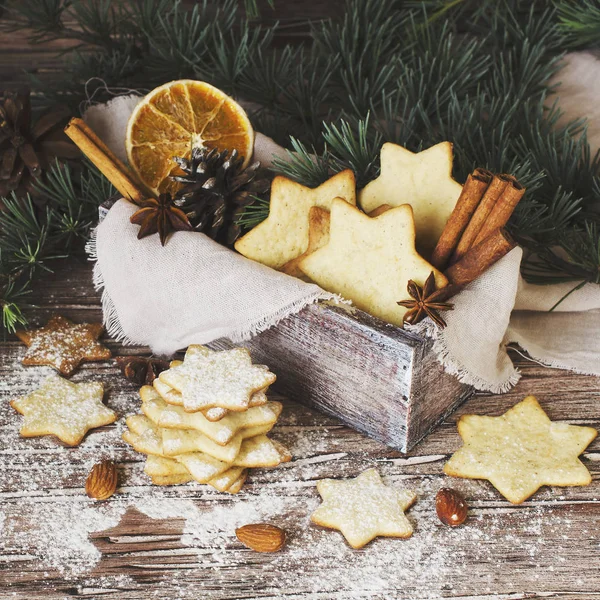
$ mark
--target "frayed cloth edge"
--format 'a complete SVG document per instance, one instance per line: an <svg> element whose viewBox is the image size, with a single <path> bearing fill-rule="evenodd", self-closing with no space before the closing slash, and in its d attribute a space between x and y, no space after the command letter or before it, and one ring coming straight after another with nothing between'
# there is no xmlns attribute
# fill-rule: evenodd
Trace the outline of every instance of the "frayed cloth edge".
<svg viewBox="0 0 600 600"><path fill-rule="evenodd" d="M104 280L97 256L97 227L91 233L85 248L89 260L94 262L93 275L93 283L96 290L101 292L101 300L103 315L103 323L109 336L125 345L146 345L146 344L134 341L126 334L119 318L115 305L106 289ZM342 304L348 303L339 295L320 290L293 302L273 313L265 316L246 327L241 327L226 337L234 343L246 341L258 334L277 325L286 318L299 312L308 306L320 300L336 302ZM176 347L175 351L181 349Z"/></svg>
<svg viewBox="0 0 600 600"><path fill-rule="evenodd" d="M430 319L428 319L417 325L408 325L406 330L423 335L424 335L432 341L432 349L438 361L448 373L455 376L460 382L471 386L480 391L486 391L498 394L506 393L512 389L521 378L520 372L513 366L513 372L508 378L501 382L492 383L474 374L453 358L451 356L450 352L437 327Z"/></svg>

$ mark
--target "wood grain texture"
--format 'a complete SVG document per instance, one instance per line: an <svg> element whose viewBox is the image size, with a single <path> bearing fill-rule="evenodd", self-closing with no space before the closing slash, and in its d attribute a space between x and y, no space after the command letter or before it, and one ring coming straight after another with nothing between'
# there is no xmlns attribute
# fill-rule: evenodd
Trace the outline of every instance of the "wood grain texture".
<svg viewBox="0 0 600 600"><path fill-rule="evenodd" d="M30 33L26 30L14 32L0 30L0 72L2 76L1 89L15 89L21 86L30 84L30 74L44 82L51 82L62 69L65 59L62 54L65 50L79 43L72 40L55 40L38 44L29 43ZM300 0L279 0L273 9L266 0L259 0L260 17L258 22L267 26L278 24L274 39L274 46L281 46L289 42L296 43L305 43L309 37L310 23L341 14L343 10L345 0L312 0L308 2ZM65 26L75 28L77 23L67 18ZM196 4L196 0L183 0L183 4L190 7ZM0 27L2 24L2 17L0 13Z"/></svg>
<svg viewBox="0 0 600 600"><path fill-rule="evenodd" d="M51 438L19 439L20 418L8 406L9 399L32 390L39 378L38 369L18 366L25 350L13 337L0 345L0 599L62 600L66 598L132 600L205 598L230 600L246 598L332 600L372 598L412 600L449 597L458 600L523 600L527 599L600 600L600 572L598 565L600 502L600 440L594 441L582 458L594 477L591 485L584 488L545 488L520 507L510 505L486 482L452 480L441 473L444 462L460 444L455 424L461 413L499 415L530 392L536 395L552 419L599 428L600 379L542 367L514 356L524 378L508 395L475 395L407 455L399 453L303 405L284 400L284 413L272 436L291 447L294 461L274 470L253 470L242 493L234 498L194 485L166 488L152 487L143 473L142 457L120 440L121 422L91 432L79 448L64 449ZM411 541L379 539L356 553L347 549L340 535L309 525L308 515L318 502L314 481L326 477L351 477L375 465L389 484L412 486L420 497L408 514L417 529ZM29 313L34 324L43 324L55 311L77 321L102 319L98 295L91 287L91 265L83 257L55 267L30 301L37 307ZM61 545L60 528L75 529L82 514L95 515L100 509L86 498L83 487L89 467L108 455L119 462L120 488L106 508L122 513L111 526L96 529L86 537L98 554L92 568L72 569L82 551ZM23 33L0 35L0 70L3 90L27 82L26 71L48 81L61 69L63 42L31 46ZM257 555L239 545L230 523L232 510L253 519L255 502L265 498L273 504L270 520L288 530L291 545L278 555ZM274 13L262 1L264 21L280 20L280 42L306 39L306 16L314 20L342 12L343 0L277 2ZM140 410L135 388L121 378L113 361L85 365L73 380L101 380L107 385L106 402L122 417ZM451 531L436 521L433 499L438 488L449 485L463 491L472 510L465 527ZM147 502L170 504L174 517L150 518ZM202 520L192 524L184 517L191 509L217 524L207 536ZM144 353L144 348L123 348L109 340L108 344L115 353Z"/></svg>
<svg viewBox="0 0 600 600"><path fill-rule="evenodd" d="M269 365L278 376L277 389L288 398L316 408L339 419L345 424L403 452L411 449L448 414L472 393L472 389L444 371L433 355L430 341L388 324L357 309L340 305L322 303L309 306L244 344L251 352L255 361ZM221 341L216 347L229 346Z"/></svg>
<svg viewBox="0 0 600 600"><path fill-rule="evenodd" d="M120 440L121 421L90 433L80 447L66 450L50 438L20 439L18 433L20 419L8 405L8 399L29 391L39 379L38 368L18 366L25 348L13 338L2 344L0 354L0 511L2 518L0 542L0 598L61 600L67 598L146 600L151 598L296 599L400 598L405 599L446 598L478 600L541 598L600 600L600 576L596 561L600 537L596 524L600 516L600 441L594 441L582 458L594 477L591 486L579 488L544 488L521 507L508 504L487 482L450 479L442 473L443 462L461 445L454 422L463 413L499 415L527 394L534 393L552 419L599 427L600 380L548 368L515 357L524 379L507 395L475 395L407 455L399 453L342 425L338 420L285 399L283 415L272 436L291 448L294 460L281 468L253 470L242 493L235 497L219 494L204 486L152 487L142 472L142 457ZM339 533L321 529L308 523L308 515L319 504L314 481L327 477L351 477L370 467L377 467L388 484L415 488L419 499L408 514L416 529L411 540L377 540L359 552L348 549ZM98 295L91 289L91 265L81 258L60 266L36 288L34 322L43 323L54 311L79 321L101 319ZM83 486L91 464L109 455L119 462L120 489L102 510L116 511L118 518L86 535L86 543L99 553L91 567L84 551L62 548L71 558L64 558L57 524L70 528L69 515L85 521L102 509L86 498ZM258 505L270 521L287 529L290 545L276 555L259 555L243 547L236 539L232 526L255 518ZM135 388L120 376L114 361L86 365L73 380L101 380L108 386L106 401L121 417L138 411L139 401ZM435 491L450 484L464 493L471 508L468 524L455 530L443 527L434 514ZM142 348L123 348L108 340L113 352L144 353ZM79 564L73 557L79 552L83 557Z"/></svg>

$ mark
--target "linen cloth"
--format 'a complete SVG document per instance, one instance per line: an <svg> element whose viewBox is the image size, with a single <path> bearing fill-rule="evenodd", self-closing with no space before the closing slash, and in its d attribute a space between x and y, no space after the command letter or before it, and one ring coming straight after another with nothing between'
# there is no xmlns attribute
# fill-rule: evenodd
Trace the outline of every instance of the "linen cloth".
<svg viewBox="0 0 600 600"><path fill-rule="evenodd" d="M162 248L157 235L137 240L138 227L128 221L136 207L120 199L97 228L89 250L95 260L94 279L97 287L103 289L104 320L109 333L125 343L147 345L157 354L169 354L192 343L206 343L221 337L242 341L274 325L281 319L320 299L333 299L333 295L312 284L308 284L247 259L217 244L200 233L177 232ZM520 277L521 249L516 248L452 299L454 310L444 314L448 324L442 331L428 320L410 328L431 336L437 357L449 372L481 391L505 392L518 381L519 375L507 352L507 345L515 342L542 364L600 376L600 286L591 283L571 294L552 313L547 311L574 287L573 283L548 286L531 286ZM120 158L125 159L124 137L126 121L140 97L128 95L88 109L84 118ZM273 156L286 157L286 152L266 136L256 134L254 158L269 166Z"/></svg>
<svg viewBox="0 0 600 600"><path fill-rule="evenodd" d="M206 343L224 336L235 342L248 339L253 335L274 325L282 319L321 299L333 300L338 298L313 284L309 284L249 260L215 242L205 235L192 232L179 232L171 236L163 248L157 235L137 240L138 227L129 222L137 207L121 198L110 210L95 232L88 249L95 261L94 282L98 289L103 289L102 300L105 325L109 334L126 344L148 345L156 355L170 354L193 343ZM125 131L129 115L141 98L137 96L118 97L103 105L96 105L87 110L84 118L119 158L126 162ZM266 136L256 134L253 158L268 166L275 155L285 156L286 152Z"/></svg>

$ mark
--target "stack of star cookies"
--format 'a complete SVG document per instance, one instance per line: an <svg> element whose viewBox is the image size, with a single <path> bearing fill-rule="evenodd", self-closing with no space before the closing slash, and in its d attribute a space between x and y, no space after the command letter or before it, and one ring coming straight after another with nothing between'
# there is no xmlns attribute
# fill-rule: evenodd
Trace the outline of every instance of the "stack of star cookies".
<svg viewBox="0 0 600 600"><path fill-rule="evenodd" d="M221 492L238 493L245 482L249 467L273 467L292 459L288 450L266 435L274 426L282 410L281 403L267 400L266 390L276 379L266 366L253 364L247 349L239 348L218 352L211 351L203 346L194 345L189 347L183 361L173 361L168 370L161 373L152 386L141 387L142 413L129 417L126 421L128 429L122 437L138 451L148 455L145 471L156 485L170 485L195 481L212 486Z"/></svg>

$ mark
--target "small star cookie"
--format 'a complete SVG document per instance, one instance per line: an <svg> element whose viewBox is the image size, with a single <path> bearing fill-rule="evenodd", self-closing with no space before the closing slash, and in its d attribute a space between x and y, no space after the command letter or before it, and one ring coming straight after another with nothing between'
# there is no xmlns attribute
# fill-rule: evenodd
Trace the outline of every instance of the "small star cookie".
<svg viewBox="0 0 600 600"><path fill-rule="evenodd" d="M565 486L588 485L591 481L591 475L578 457L597 435L597 431L590 427L576 426L550 421L534 396L529 396L499 417L464 415L458 420L458 431L465 444L449 459L444 468L446 474L463 478L486 479L508 500L516 505L533 495L542 485Z"/></svg>
<svg viewBox="0 0 600 600"><path fill-rule="evenodd" d="M452 143L443 142L418 153L414 153L401 146L390 143L383 144L380 154L381 168L380 176L365 186L359 195L359 202L364 211L369 213L384 204L395 206L410 204L414 212L417 248L427 257L432 252L453 209L462 190L462 186L451 177L452 167Z"/></svg>
<svg viewBox="0 0 600 600"><path fill-rule="evenodd" d="M45 326L36 330L17 331L16 334L20 340L27 345L28 349L23 360L24 365L43 365L52 366L65 376L70 376L82 362L87 362L105 360L111 357L110 350L97 341L103 332L103 326L99 324L76 324L65 318L57 315L51 318Z"/></svg>
<svg viewBox="0 0 600 600"><path fill-rule="evenodd" d="M102 384L97 382L75 384L57 375L51 375L44 382L41 387L28 395L11 401L11 406L26 418L19 434L24 437L31 437L47 435L54 435L66 444L73 446L79 444L87 432L91 429L112 423L117 419L117 414L102 403L104 391Z"/></svg>
<svg viewBox="0 0 600 600"><path fill-rule="evenodd" d="M265 365L253 365L248 350L244 348L235 348L230 350L215 352L200 346L189 347L182 365L163 371L159 376L160 381L180 392L184 410L194 412L208 408L217 407L234 411L244 411L248 409L252 396L257 392L266 390L277 378Z"/></svg>
<svg viewBox="0 0 600 600"><path fill-rule="evenodd" d="M168 404L181 407L183 406L183 401L181 393L167 385L158 378L153 381L153 387ZM213 408L205 408L200 411L206 419L212 422L216 422L226 417L230 413L229 409L215 407ZM252 395L248 406L251 408L265 405L268 400L266 393L262 390ZM202 346L190 345L187 351L190 355L197 351L196 347L206 349ZM183 361L175 360L170 363L171 368L182 365Z"/></svg>
<svg viewBox="0 0 600 600"><path fill-rule="evenodd" d="M235 249L246 257L276 269L280 269L287 263L307 251L309 243L310 209L317 206L329 212L333 198L338 197L352 205L356 205L354 173L350 170L346 170L337 174L316 188L312 189L281 176L274 177L271 188L270 209L268 218L235 242Z"/></svg>
<svg viewBox="0 0 600 600"><path fill-rule="evenodd" d="M353 301L357 307L392 324L402 326L406 308L399 305L399 301L410 299L407 289L408 280L412 280L422 286L433 271L437 289L444 287L448 282L444 275L419 255L415 249L415 233L411 207L407 205L392 208L373 219L356 208L343 201L335 199L331 209L331 223L329 243L300 261L299 267L312 280L323 288Z"/></svg>
<svg viewBox="0 0 600 600"><path fill-rule="evenodd" d="M324 501L311 516L312 522L322 526L339 530L353 548L359 549L378 536L407 538L412 535L413 529L411 524L404 513L417 499L413 491L395 489L385 485L376 469L369 469L354 479L340 481L329 479L322 480L317 483L317 490Z"/></svg>

